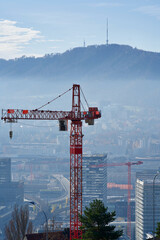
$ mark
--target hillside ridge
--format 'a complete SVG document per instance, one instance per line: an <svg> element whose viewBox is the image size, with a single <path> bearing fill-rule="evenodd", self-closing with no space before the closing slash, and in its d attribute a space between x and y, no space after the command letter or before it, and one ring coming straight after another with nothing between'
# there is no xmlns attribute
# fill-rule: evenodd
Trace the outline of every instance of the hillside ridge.
<svg viewBox="0 0 160 240"><path fill-rule="evenodd" d="M160 78L160 53L146 51L142 50L126 45L111 44L107 46L105 45L94 45L86 47L80 47L74 48L63 53L51 54L47 54L43 57L24 57L8 60L0 59L0 78L35 78L42 79L40 78L53 79L51 80L57 79L62 80L68 78L73 79L75 78L87 80L92 79L107 80L116 80L145 79L156 80Z"/></svg>

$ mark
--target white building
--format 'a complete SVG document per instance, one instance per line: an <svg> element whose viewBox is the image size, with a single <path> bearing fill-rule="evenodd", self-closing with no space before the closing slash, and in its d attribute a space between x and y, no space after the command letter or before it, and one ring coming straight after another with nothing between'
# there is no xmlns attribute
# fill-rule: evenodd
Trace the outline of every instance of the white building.
<svg viewBox="0 0 160 240"><path fill-rule="evenodd" d="M156 178L155 180L154 187L154 191L153 188L153 182L154 176L150 175L149 177L148 175L148 179L142 177L142 179L138 178L137 177L136 184L136 199L135 197L136 203L136 214L135 212L136 218L136 240L145 240L148 232L153 232L154 225L153 223L153 219L155 219L155 230L157 226L157 222L160 222L160 179ZM153 202L154 204L154 211L153 208ZM153 196L153 192L154 194L154 199Z"/></svg>

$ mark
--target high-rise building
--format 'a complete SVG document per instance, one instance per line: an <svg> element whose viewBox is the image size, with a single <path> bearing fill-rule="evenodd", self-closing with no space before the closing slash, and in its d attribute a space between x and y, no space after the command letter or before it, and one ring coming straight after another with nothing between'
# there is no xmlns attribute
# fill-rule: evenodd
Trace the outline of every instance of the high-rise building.
<svg viewBox="0 0 160 240"><path fill-rule="evenodd" d="M13 208L12 208L15 204L19 205L23 204L24 198L24 183L22 182L12 182L11 177L11 159L9 158L0 158L0 235L0 239L4 239L5 225L9 222Z"/></svg>
<svg viewBox="0 0 160 240"><path fill-rule="evenodd" d="M3 206L8 206L10 205L19 204L23 203L24 195L24 183L22 182L12 182L11 179L11 159L9 158L0 158L0 197L0 205Z"/></svg>
<svg viewBox="0 0 160 240"><path fill-rule="evenodd" d="M151 171L150 174L148 172L148 179L145 171L141 176L138 172L138 177L136 181L136 199L135 197L136 205L136 214L135 212L136 218L136 240L145 240L146 238L146 234L150 232L153 232L153 229L156 229L157 224L160 220L159 215L160 217L160 179L157 178L156 181L153 182L154 177L156 173L156 171ZM154 185L154 190L153 188Z"/></svg>
<svg viewBox="0 0 160 240"><path fill-rule="evenodd" d="M0 184L0 206L14 206L15 204L19 205L23 204L24 198L24 183L22 182L9 182L11 183L6 183Z"/></svg>
<svg viewBox="0 0 160 240"><path fill-rule="evenodd" d="M102 166L100 167L93 167L93 165L106 164L107 160L107 155L103 154L99 155L84 155L83 158L83 180L82 184L83 190L83 211L86 205L87 207L92 200L97 199L98 199L103 201L106 206L107 196L107 167Z"/></svg>
<svg viewBox="0 0 160 240"><path fill-rule="evenodd" d="M116 200L115 207L116 217L124 218L127 219L127 212L128 202L123 200L124 201L119 201L121 200L117 201ZM135 221L135 201L131 200L130 202L131 214L131 221Z"/></svg>
<svg viewBox="0 0 160 240"><path fill-rule="evenodd" d="M144 170L142 171L136 172L136 179L145 180L149 180L147 179L153 180L154 177L157 172L158 171L154 169L146 169L148 170ZM157 170L159 171L160 171L160 169Z"/></svg>
<svg viewBox="0 0 160 240"><path fill-rule="evenodd" d="M0 183L12 182L11 181L11 159L9 158L0 158Z"/></svg>

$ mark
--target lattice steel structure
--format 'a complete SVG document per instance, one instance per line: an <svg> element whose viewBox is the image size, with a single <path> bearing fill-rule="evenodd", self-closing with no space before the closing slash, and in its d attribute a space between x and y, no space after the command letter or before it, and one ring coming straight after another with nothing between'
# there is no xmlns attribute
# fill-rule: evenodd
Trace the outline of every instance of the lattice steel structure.
<svg viewBox="0 0 160 240"><path fill-rule="evenodd" d="M82 214L82 151L82 140L83 136L82 131L82 119L89 125L94 125L94 119L97 119L101 117L101 113L96 106L93 108L89 107L88 111L81 111L80 85L74 84L72 90L72 111L59 111L39 110L40 108L33 110L16 109L12 109L2 110L2 115L1 119L8 123L17 122L17 120L57 120L61 121L71 120L70 139L70 240L75 239L81 239L82 233L80 229L81 224L78 217L79 214ZM12 137L12 131L10 131L10 137ZM51 102L49 102L41 107L45 106ZM61 96L59 95L56 99Z"/></svg>

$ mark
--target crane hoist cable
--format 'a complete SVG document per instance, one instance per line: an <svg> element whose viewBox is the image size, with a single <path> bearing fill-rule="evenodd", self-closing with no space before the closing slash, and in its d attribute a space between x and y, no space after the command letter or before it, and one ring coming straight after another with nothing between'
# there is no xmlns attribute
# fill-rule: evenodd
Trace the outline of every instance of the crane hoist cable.
<svg viewBox="0 0 160 240"><path fill-rule="evenodd" d="M73 87L69 89L63 93L59 95L55 98L48 102L39 107L40 108L38 108L34 110L38 110L48 105L52 102L59 98L60 97L64 95L68 92L72 90Z"/></svg>
<svg viewBox="0 0 160 240"><path fill-rule="evenodd" d="M60 97L64 95L71 90L72 90L73 87L69 89L63 93L59 95L55 98L45 104L35 110L38 110L49 104L54 101ZM37 126L39 125L35 126L37 125L26 124L22 122L19 124L28 126L33 127L55 127L53 126ZM82 90L81 88L81 91L83 95L85 101L88 107L89 107L88 103ZM85 111L84 105L83 104L81 100L80 103L81 101L81 105L84 111Z"/></svg>
<svg viewBox="0 0 160 240"><path fill-rule="evenodd" d="M59 95L50 101L44 104L36 109L34 110L38 110L48 105L57 99L64 95L68 92L72 90L73 87L69 89L63 93ZM84 94L82 90L82 88L80 88L85 101L89 109L89 105ZM85 110L84 105L82 103L81 101L81 103L83 110Z"/></svg>
<svg viewBox="0 0 160 240"><path fill-rule="evenodd" d="M84 106L81 100L80 102L83 109L84 112L85 110Z"/></svg>
<svg viewBox="0 0 160 240"><path fill-rule="evenodd" d="M72 90L73 88L73 87L69 89L56 97L50 101L44 104L36 109L34 110L38 110L48 105L57 99L64 95L68 92ZM39 125L35 126L37 125L26 124L22 122L21 121L21 125L24 125L32 127L43 127L41 128L46 127L54 127L52 126L37 126ZM89 109L89 105L84 94L82 90L82 88L80 88L81 91L84 99ZM84 112L85 110L84 106L81 100L80 102L83 109ZM11 128L10 132L12 132L12 125L11 123L10 130Z"/></svg>
<svg viewBox="0 0 160 240"><path fill-rule="evenodd" d="M80 88L82 94L86 103L89 109L89 105L84 94L82 90L82 88Z"/></svg>

